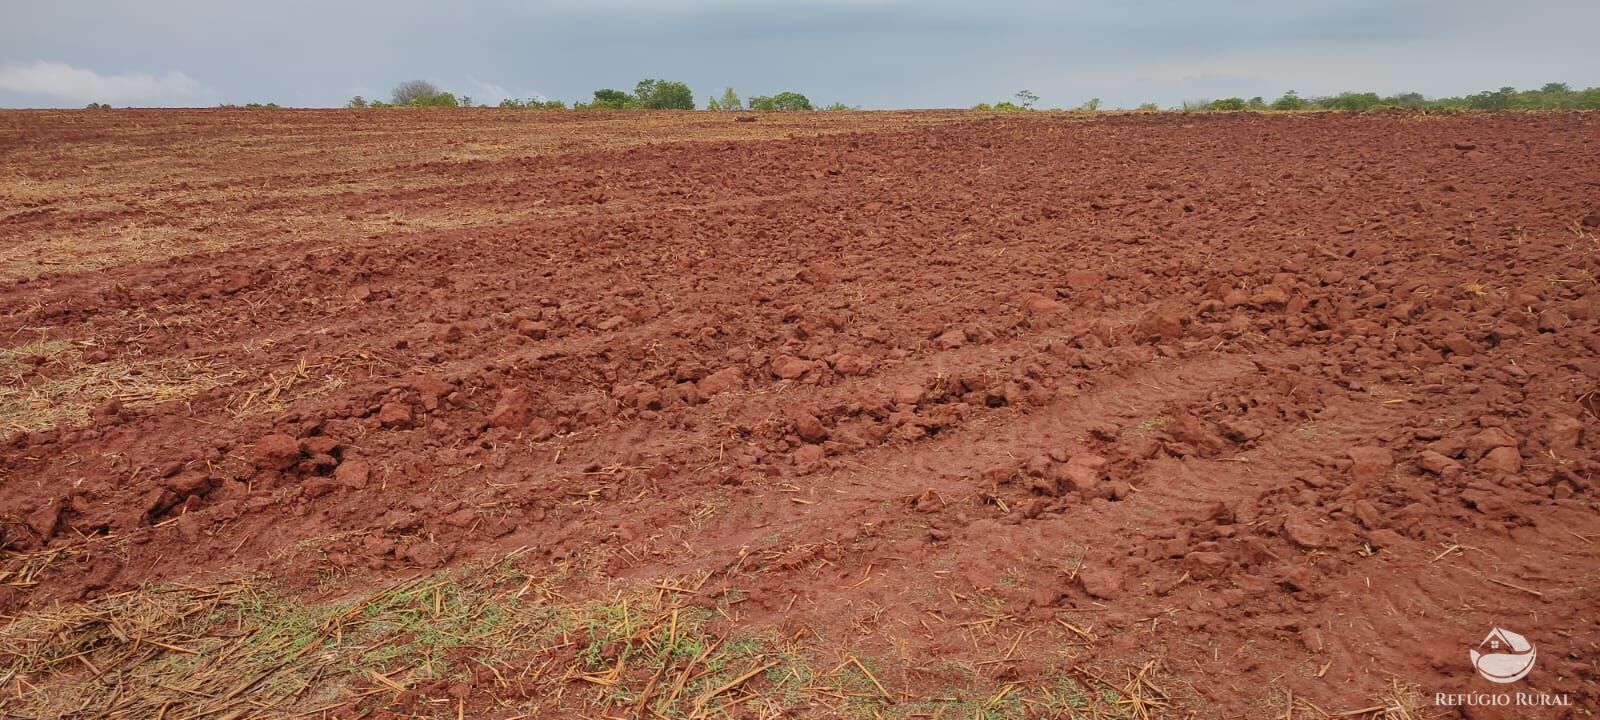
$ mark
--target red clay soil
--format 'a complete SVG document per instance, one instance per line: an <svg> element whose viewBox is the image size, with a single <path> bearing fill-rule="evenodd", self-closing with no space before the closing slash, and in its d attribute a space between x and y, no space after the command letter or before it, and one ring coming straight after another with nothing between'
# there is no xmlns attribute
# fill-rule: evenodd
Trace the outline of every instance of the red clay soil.
<svg viewBox="0 0 1600 720"><path fill-rule="evenodd" d="M902 653L931 660L962 653L965 639L924 629L931 616L959 623L976 617L957 597L992 593L1023 630L1089 616L1099 639L1077 662L1137 661L1158 649L1199 717L1264 717L1274 693L1289 692L1331 712L1367 707L1398 681L1423 693L1499 692L1470 666L1467 652L1497 625L1524 635L1538 647L1537 669L1513 689L1569 696L1571 708L1489 716L1583 717L1600 703L1600 500L1595 483L1600 373L1600 115L1178 115L982 117L925 128L739 142L678 142L562 155L434 164L421 171L450 182L371 201L513 217L504 223L325 243L319 238L13 281L0 288L0 338L96 341L90 361L189 359L259 377L340 378L268 415L248 410L259 382L234 381L156 406L105 403L88 422L13 434L0 449L0 510L7 549L78 548L28 586L0 588L0 613L79 601L149 581L207 581L263 571L310 592L329 569L381 581L525 547L548 564L607 546L606 576L641 582L710 570L712 590L738 572L743 625L877 633ZM983 673L1026 682L1053 652L1031 640ZM894 680L912 692L931 692L942 679L912 672ZM338 198L310 198L304 213L341 212ZM536 202L568 212L518 216ZM51 376L45 359L21 383Z"/></svg>

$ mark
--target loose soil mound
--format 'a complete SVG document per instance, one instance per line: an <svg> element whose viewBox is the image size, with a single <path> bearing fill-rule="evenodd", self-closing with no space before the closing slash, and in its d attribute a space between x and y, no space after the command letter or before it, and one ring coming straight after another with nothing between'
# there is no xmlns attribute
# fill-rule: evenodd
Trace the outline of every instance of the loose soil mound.
<svg viewBox="0 0 1600 720"><path fill-rule="evenodd" d="M71 158L173 132L197 136L184 166L163 148L139 172L210 193L187 206L144 182L67 196L42 144L67 130L36 115L5 114L27 151L6 154L2 197L34 197L0 212L9 280L0 289L0 519L6 553L0 583L0 708L46 717L69 687L99 714L149 716L151 711L569 717L574 713L832 717L1431 717L1434 694L1501 691L1474 673L1467 652L1497 625L1525 635L1540 651L1519 692L1566 694L1577 708L1600 704L1600 529L1595 482L1600 376L1600 115L1470 115L786 116L746 125L718 115L577 116L555 131L663 139L530 151L512 139L460 158L440 146L502 128L504 113L454 113L448 133L422 113L265 113L266 144L242 167L228 154L258 131L176 111L74 133ZM147 203L168 227L223 228L223 239L141 253L116 228L152 222ZM78 232L110 243L102 260L49 271L50 250ZM401 162L391 134L358 132L374 116L388 132L425 124L426 162ZM351 148L307 176L288 150L297 143ZM257 217L283 225L255 242L246 230ZM372 225L371 217L431 218L427 223Z"/></svg>

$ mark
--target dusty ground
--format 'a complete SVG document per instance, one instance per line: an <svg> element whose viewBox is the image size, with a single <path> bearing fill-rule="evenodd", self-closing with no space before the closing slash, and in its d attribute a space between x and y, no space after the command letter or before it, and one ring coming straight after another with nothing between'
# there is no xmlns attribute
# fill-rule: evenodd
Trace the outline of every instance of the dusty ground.
<svg viewBox="0 0 1600 720"><path fill-rule="evenodd" d="M956 113L762 115L755 124L712 113L117 111L0 113L0 509L5 547L0 596L0 715L27 717L1073 717L1454 717L1434 693L1517 691L1567 696L1568 709L1472 710L1471 717L1589 717L1600 700L1600 527L1594 481L1600 359L1600 115L992 115ZM1496 625L1525 635L1538 649L1535 671L1511 687L1479 679L1467 654Z"/></svg>

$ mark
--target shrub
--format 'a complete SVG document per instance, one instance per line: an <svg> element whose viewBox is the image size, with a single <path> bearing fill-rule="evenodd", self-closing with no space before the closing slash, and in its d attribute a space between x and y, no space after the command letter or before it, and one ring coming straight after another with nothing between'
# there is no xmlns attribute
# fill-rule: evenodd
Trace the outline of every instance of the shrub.
<svg viewBox="0 0 1600 720"><path fill-rule="evenodd" d="M604 88L594 91L592 102L575 104L575 108L582 109L623 109L629 106L631 99L627 93L615 89Z"/></svg>
<svg viewBox="0 0 1600 720"><path fill-rule="evenodd" d="M744 109L740 99L731 87L726 87L720 97L713 97L708 99L707 109L715 111L735 111Z"/></svg>
<svg viewBox="0 0 1600 720"><path fill-rule="evenodd" d="M414 105L423 103L441 93L440 89L425 80L411 80L400 83L392 90L391 99L394 105Z"/></svg>
<svg viewBox="0 0 1600 720"><path fill-rule="evenodd" d="M447 92L441 92L434 95L414 99L406 105L412 107L457 107L463 105L454 94Z"/></svg>
<svg viewBox="0 0 1600 720"><path fill-rule="evenodd" d="M472 99L465 96L458 99L454 93L447 93L426 80L407 80L396 87L389 96L392 106L405 107L459 107L472 105ZM386 107L381 101L366 102L366 107Z"/></svg>
<svg viewBox="0 0 1600 720"><path fill-rule="evenodd" d="M107 110L111 109L111 105L104 103L92 102L85 106L89 110Z"/></svg>
<svg viewBox="0 0 1600 720"><path fill-rule="evenodd" d="M1509 109L1515 106L1517 98L1516 90L1512 87L1503 87L1497 90L1481 92L1467 97L1467 106L1474 109L1493 110Z"/></svg>
<svg viewBox="0 0 1600 720"><path fill-rule="evenodd" d="M765 111L808 111L813 109L809 99L798 93L786 91L772 96L756 96L749 99L748 107L752 110Z"/></svg>
<svg viewBox="0 0 1600 720"><path fill-rule="evenodd" d="M1364 93L1344 92L1335 96L1320 98L1316 101L1317 105L1326 109L1348 111L1362 111L1376 109L1384 105L1382 100L1376 93L1368 92Z"/></svg>
<svg viewBox="0 0 1600 720"><path fill-rule="evenodd" d="M973 110L988 111L1025 111L1029 109L1009 101L1002 101L994 104L984 103L980 103L972 107Z"/></svg>
<svg viewBox="0 0 1600 720"><path fill-rule="evenodd" d="M1282 96L1273 102L1270 107L1274 110L1285 111L1291 111L1302 110L1307 107L1307 103L1304 99L1300 98L1294 90L1289 90Z"/></svg>
<svg viewBox="0 0 1600 720"><path fill-rule="evenodd" d="M498 105L499 108L512 109L561 110L566 108L565 102L558 100L542 100L531 98L525 101L511 98L503 99Z"/></svg>
<svg viewBox="0 0 1600 720"><path fill-rule="evenodd" d="M1226 98L1213 101L1206 105L1205 109L1220 111L1238 111L1246 109L1246 102L1243 98L1234 97L1232 98Z"/></svg>
<svg viewBox="0 0 1600 720"><path fill-rule="evenodd" d="M376 100L369 101L356 95L346 106L353 108L373 108L397 106L414 107L456 107L470 104L470 97L457 98L453 93L442 91L427 81L413 80L401 83L395 87L391 94L392 103L387 104Z"/></svg>
<svg viewBox="0 0 1600 720"><path fill-rule="evenodd" d="M1411 92L1407 92L1384 98L1383 104L1387 106L1409 109L1421 109L1427 107L1428 103L1424 96L1419 93Z"/></svg>

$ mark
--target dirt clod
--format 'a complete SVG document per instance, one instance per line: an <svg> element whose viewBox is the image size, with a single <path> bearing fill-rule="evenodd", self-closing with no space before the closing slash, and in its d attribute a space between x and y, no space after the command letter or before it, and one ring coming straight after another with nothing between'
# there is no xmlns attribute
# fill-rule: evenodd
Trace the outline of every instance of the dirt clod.
<svg viewBox="0 0 1600 720"><path fill-rule="evenodd" d="M708 396L737 390L742 388L744 383L742 371L735 367L728 367L717 371L701 379L697 384L699 392Z"/></svg>
<svg viewBox="0 0 1600 720"><path fill-rule="evenodd" d="M1374 446L1362 446L1352 448L1347 452L1352 463L1350 471L1352 478L1358 482L1375 482L1386 477L1395 463L1393 453L1386 448Z"/></svg>
<svg viewBox="0 0 1600 720"><path fill-rule="evenodd" d="M526 387L514 387L503 392L486 420L492 427L519 428L527 425L535 415L534 396Z"/></svg>
<svg viewBox="0 0 1600 720"><path fill-rule="evenodd" d="M293 437L279 433L274 433L262 437L256 441L250 452L251 461L259 468L280 471L290 469L299 463L301 455L299 444Z"/></svg>
<svg viewBox="0 0 1600 720"><path fill-rule="evenodd" d="M1104 600L1113 600L1121 596L1123 591L1123 576L1114 569L1097 565L1086 565L1078 570L1077 577L1084 590L1092 597Z"/></svg>
<svg viewBox="0 0 1600 720"><path fill-rule="evenodd" d="M404 403L392 402L385 404L381 407L377 417L382 427L392 429L405 429L413 427L415 423L415 416L410 406Z"/></svg>

